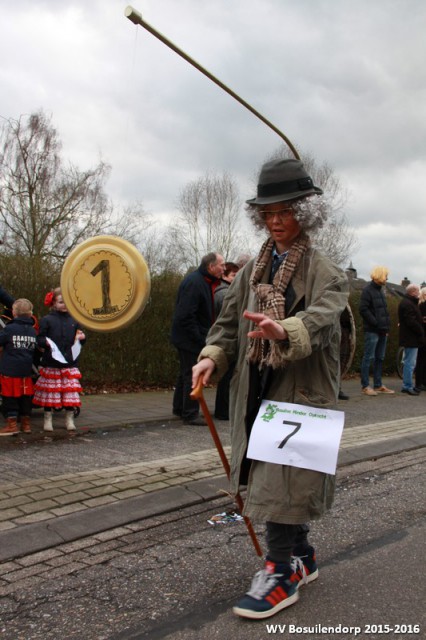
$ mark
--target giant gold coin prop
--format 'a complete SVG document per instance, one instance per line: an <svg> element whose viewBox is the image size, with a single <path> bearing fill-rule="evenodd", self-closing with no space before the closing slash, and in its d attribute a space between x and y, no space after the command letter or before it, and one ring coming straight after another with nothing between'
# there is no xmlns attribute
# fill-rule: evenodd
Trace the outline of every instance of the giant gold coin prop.
<svg viewBox="0 0 426 640"><path fill-rule="evenodd" d="M61 287L63 298L71 315L83 326L94 331L111 332L124 328L137 319L144 309L150 294L150 274L144 258L130 242L115 236L104 235L93 237L83 242L73 249L66 259L61 274Z"/></svg>

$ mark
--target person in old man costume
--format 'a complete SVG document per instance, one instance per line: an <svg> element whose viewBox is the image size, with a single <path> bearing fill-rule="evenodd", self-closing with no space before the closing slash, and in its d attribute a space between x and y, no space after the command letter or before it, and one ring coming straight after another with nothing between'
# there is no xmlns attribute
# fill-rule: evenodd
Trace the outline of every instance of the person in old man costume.
<svg viewBox="0 0 426 640"><path fill-rule="evenodd" d="M257 619L269 617L298 600L300 586L315 579L318 575L315 550L308 540L308 521L320 517L332 504L336 477L318 471L248 459L246 455L249 435L262 399L308 405L319 408L333 408L337 400L340 380L340 316L347 303L349 286L344 272L312 246L310 237L324 224L327 216L327 205L321 189L316 187L300 161L289 159L269 161L261 169L256 197L247 201L247 208L256 226L266 228L268 236L257 257L240 270L226 295L220 317L210 330L206 343L193 370L194 387L201 376L204 384L222 376L230 366L235 365L231 386L230 414L232 438L231 491L236 495L241 485L248 485L244 513L253 520L266 522L267 557L264 567L256 575L249 590L233 609L238 616Z"/></svg>

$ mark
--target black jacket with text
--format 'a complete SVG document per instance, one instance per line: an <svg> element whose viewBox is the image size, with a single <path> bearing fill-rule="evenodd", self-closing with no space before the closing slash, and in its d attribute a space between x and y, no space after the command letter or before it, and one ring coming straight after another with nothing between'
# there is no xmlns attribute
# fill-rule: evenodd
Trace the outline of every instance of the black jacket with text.
<svg viewBox="0 0 426 640"><path fill-rule="evenodd" d="M5 376L21 378L30 377L33 371L32 368L37 336L33 324L33 319L29 317L17 317L7 324L0 332L0 344L3 348L3 352L0 360L0 374Z"/></svg>

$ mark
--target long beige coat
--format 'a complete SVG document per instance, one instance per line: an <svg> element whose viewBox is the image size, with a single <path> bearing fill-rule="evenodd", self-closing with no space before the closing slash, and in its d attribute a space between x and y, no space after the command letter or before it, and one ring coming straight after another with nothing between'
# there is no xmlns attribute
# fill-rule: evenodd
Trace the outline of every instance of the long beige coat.
<svg viewBox="0 0 426 640"><path fill-rule="evenodd" d="M291 281L295 294L295 299L287 319L280 322L289 335L289 344L279 343L279 352L284 366L275 372L267 399L330 408L335 406L339 385L340 314L347 303L349 286L344 272L314 249L309 249L301 261ZM210 357L216 363L216 374L219 379L232 362L237 362L231 383L230 411L232 451L231 462L231 493L236 494L239 489L240 468L247 448L245 417L249 387L249 366L246 355L248 344L247 332L252 329L252 324L242 316L244 310L257 311L256 300L248 282L254 265L252 260L238 273L226 295L220 316L209 332L206 345L199 357ZM254 520L264 520L299 525L319 516L333 503L335 477L319 472L253 460L250 467L244 513ZM292 316L294 308L304 308Z"/></svg>

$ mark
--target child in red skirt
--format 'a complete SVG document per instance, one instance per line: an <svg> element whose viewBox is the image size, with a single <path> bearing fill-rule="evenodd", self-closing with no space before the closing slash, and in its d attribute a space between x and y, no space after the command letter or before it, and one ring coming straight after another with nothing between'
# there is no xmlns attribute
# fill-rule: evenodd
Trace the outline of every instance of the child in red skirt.
<svg viewBox="0 0 426 640"><path fill-rule="evenodd" d="M44 431L53 432L52 415L52 409L65 409L65 418L67 431L74 431L74 408L81 406L80 393L82 389L80 383L81 374L76 365L80 349L75 350L78 342L83 345L86 339L84 334L80 329L78 324L70 315L63 300L60 288L56 288L45 296L45 305L52 307L49 314L41 319L37 345L43 352L41 359L40 376L36 382L33 403L44 407Z"/></svg>
<svg viewBox="0 0 426 640"><path fill-rule="evenodd" d="M17 421L19 414L21 422L21 428L24 433L31 433L31 427L30 420L32 405L33 386L32 375L33 358L36 346L36 335L32 315L33 305L29 300L21 298L16 300L12 306L13 319L0 332L0 346L4 349L0 362L0 376L3 412L7 420L6 426L0 430L0 436L6 436L13 435L19 432Z"/></svg>

